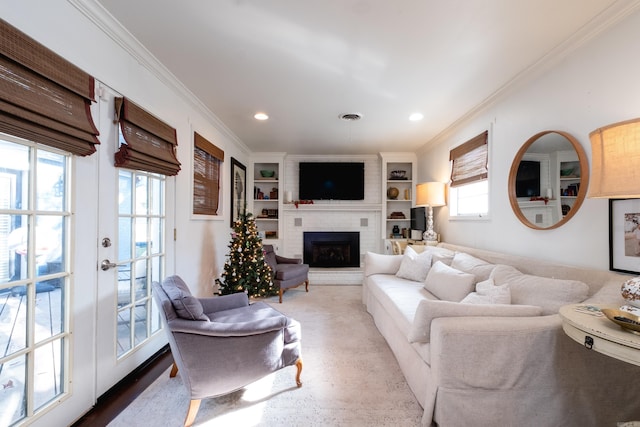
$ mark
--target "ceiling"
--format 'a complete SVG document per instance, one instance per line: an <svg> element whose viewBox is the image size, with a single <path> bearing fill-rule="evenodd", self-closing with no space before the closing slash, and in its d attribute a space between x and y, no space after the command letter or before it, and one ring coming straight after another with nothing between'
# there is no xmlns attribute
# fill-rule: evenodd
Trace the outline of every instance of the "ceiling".
<svg viewBox="0 0 640 427"><path fill-rule="evenodd" d="M253 151L276 151L297 154L357 154L384 151L415 151L506 90L511 85L614 21L630 3L623 0L328 0L290 0L96 0L135 37L241 141ZM343 113L360 113L363 119L355 121L340 120ZM408 116L416 111L425 115L422 121L409 121ZM257 111L270 115L265 122L252 118Z"/></svg>

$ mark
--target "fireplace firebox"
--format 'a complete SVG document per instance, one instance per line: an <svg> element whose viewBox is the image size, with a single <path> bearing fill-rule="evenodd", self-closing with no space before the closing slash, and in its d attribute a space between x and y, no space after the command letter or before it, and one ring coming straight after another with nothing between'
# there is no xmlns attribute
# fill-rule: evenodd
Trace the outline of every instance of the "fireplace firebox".
<svg viewBox="0 0 640 427"><path fill-rule="evenodd" d="M360 239L359 232L303 232L303 262L311 267L341 268L344 267L360 267Z"/></svg>

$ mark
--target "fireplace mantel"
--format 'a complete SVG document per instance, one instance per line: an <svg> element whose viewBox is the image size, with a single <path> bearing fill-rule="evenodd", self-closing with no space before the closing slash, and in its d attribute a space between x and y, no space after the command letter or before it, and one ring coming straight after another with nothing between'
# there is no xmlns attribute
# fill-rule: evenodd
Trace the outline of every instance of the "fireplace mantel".
<svg viewBox="0 0 640 427"><path fill-rule="evenodd" d="M304 212L335 211L366 212L379 212L383 209L381 204L360 203L328 203L318 202L311 204L299 204L297 208L294 204L284 204L283 210L286 211L297 212L295 211Z"/></svg>

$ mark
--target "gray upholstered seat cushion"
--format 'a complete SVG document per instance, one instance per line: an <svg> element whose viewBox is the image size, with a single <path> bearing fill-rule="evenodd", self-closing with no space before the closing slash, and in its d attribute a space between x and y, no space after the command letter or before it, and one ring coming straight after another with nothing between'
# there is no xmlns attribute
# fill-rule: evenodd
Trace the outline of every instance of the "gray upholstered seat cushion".
<svg viewBox="0 0 640 427"><path fill-rule="evenodd" d="M276 268L275 275L274 279L283 280L283 281L307 275L310 267L306 264L278 264Z"/></svg>
<svg viewBox="0 0 640 427"><path fill-rule="evenodd" d="M190 290L181 278L177 276L169 276L161 284L162 288L170 299L176 313L181 318L191 320L210 320L204 313L203 306L197 298L191 295Z"/></svg>

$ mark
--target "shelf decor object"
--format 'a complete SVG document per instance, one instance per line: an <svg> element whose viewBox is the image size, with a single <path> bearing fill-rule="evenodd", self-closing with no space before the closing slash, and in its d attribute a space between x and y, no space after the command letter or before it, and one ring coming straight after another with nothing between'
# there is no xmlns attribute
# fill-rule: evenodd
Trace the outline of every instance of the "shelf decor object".
<svg viewBox="0 0 640 427"><path fill-rule="evenodd" d="M445 199L445 184L441 182L427 182L416 185L416 206L428 206L427 230L423 233L423 239L427 241L437 241L438 237L433 227L433 208L443 206L446 204Z"/></svg>

